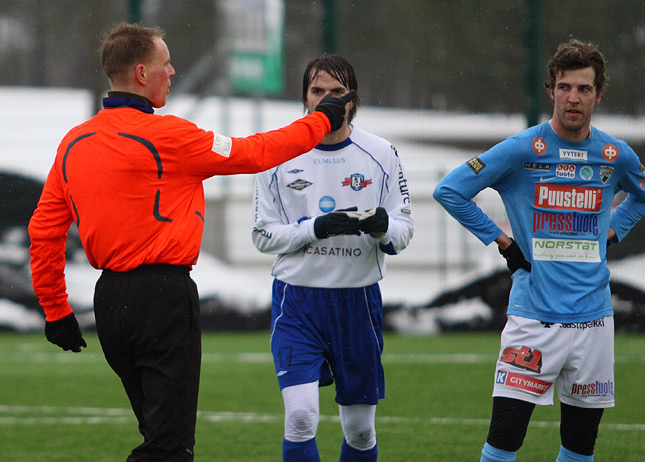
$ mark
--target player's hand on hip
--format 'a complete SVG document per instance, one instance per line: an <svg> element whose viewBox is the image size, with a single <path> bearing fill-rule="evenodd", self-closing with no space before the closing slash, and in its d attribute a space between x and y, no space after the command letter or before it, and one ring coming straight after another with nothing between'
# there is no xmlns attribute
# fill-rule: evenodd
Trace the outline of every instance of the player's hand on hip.
<svg viewBox="0 0 645 462"><path fill-rule="evenodd" d="M524 257L519 247L515 241L511 238L511 243L506 249L502 250L501 247L498 249L501 255L506 259L507 265L512 274L516 271L521 268L529 272L531 271L531 264Z"/></svg>
<svg viewBox="0 0 645 462"><path fill-rule="evenodd" d="M314 110L325 114L330 121L331 131L338 130L343 124L345 116L345 105L356 97L356 90L350 90L348 93L339 98L332 96L331 93L326 94Z"/></svg>
<svg viewBox="0 0 645 462"><path fill-rule="evenodd" d="M362 214L357 212L357 206L344 209L340 209L318 217L314 220L314 233L319 240L338 235L360 235L360 229L359 216Z"/></svg>
<svg viewBox="0 0 645 462"><path fill-rule="evenodd" d="M48 341L60 347L65 351L81 352L81 347L88 347L83 337L78 323L73 312L65 317L55 321L46 321L45 326L45 333Z"/></svg>

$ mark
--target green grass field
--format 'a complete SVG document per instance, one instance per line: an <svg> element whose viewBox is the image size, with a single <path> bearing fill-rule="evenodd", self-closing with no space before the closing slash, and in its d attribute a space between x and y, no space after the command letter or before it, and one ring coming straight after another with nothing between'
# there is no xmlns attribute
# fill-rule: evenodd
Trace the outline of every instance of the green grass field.
<svg viewBox="0 0 645 462"><path fill-rule="evenodd" d="M0 333L0 462L105 462L124 461L130 450L141 441L128 401L118 379L106 364L95 335L87 333L88 348L79 354L64 352L46 341L44 335ZM410 337L388 334L385 339L386 399L382 401L376 413L380 460L391 462L416 461L478 461L482 444L486 437L490 414L492 381L499 338L497 333L444 334L436 337ZM281 397L274 374L268 343L268 333L206 333L203 340L203 364L196 441L196 462L219 461L280 461L283 422ZM617 407L605 412L595 455L596 462L641 462L645 460L645 394L643 390L645 359L645 336L620 336L616 337L616 381ZM554 461L559 447L559 407L536 407L525 443L518 455L519 462ZM317 440L323 461L337 461L342 438L332 386L321 389L321 420Z"/></svg>

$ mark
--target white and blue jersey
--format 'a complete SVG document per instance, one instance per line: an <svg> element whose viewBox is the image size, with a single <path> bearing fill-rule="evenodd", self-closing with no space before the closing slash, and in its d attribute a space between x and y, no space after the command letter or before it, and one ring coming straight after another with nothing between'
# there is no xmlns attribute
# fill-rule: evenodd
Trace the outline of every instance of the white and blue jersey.
<svg viewBox="0 0 645 462"><path fill-rule="evenodd" d="M413 234L413 224L407 179L395 148L386 140L352 126L351 137L336 145L319 145L309 152L256 176L255 191L253 242L261 252L278 255L271 274L278 279L292 285L325 288L352 288L368 286L382 279L385 273L385 254L397 254L407 246ZM357 236L342 235L320 240L314 235L313 222L316 217L332 211L353 206L363 211L380 206L385 208L389 216L388 230L383 237L376 239L368 234Z"/></svg>
<svg viewBox="0 0 645 462"><path fill-rule="evenodd" d="M381 358L383 347L382 327L383 321L382 302L378 282L385 275L385 254L396 254L406 247L413 235L413 224L407 180L395 148L385 140L352 126L351 136L339 144L318 146L309 152L256 176L253 242L260 251L278 255L272 270L274 278L272 303L271 346L279 388L319 381L319 385L330 385L330 368L336 383L336 401L341 405L364 404L375 405L384 395L384 376ZM314 218L329 212L356 206L359 212L382 206L389 215L387 232L378 239L368 234L335 236L318 240L313 229Z"/></svg>
<svg viewBox="0 0 645 462"><path fill-rule="evenodd" d="M501 235L502 231L472 200L483 188L491 187L499 193L505 206L514 239L532 266L530 273L522 269L515 271L507 313L546 322L565 323L591 321L613 314L606 257L606 243L609 227L615 229L618 242L626 235L645 212L645 173L637 155L626 143L592 127L589 138L581 142L570 142L558 136L547 121L509 138L452 171L437 186L433 195L455 219L487 245ZM612 213L613 196L621 189L629 195Z"/></svg>

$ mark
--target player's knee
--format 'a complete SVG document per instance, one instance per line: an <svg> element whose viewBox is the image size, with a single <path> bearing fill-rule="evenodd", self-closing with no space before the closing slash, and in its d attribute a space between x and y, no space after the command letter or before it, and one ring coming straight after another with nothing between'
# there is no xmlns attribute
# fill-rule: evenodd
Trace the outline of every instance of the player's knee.
<svg viewBox="0 0 645 462"><path fill-rule="evenodd" d="M372 448L376 445L376 434L373 428L366 428L362 430L350 431L345 431L345 438L348 445L355 449L363 451L368 450Z"/></svg>
<svg viewBox="0 0 645 462"><path fill-rule="evenodd" d="M376 444L376 434L374 422L372 415L373 410L366 406L360 409L358 407L349 410L345 407L341 415L343 432L348 445L355 449L363 451L373 448Z"/></svg>
<svg viewBox="0 0 645 462"><path fill-rule="evenodd" d="M527 430L531 415L535 405L524 401L509 398L495 397L493 405L493 412L487 442L495 448L510 452L515 452L522 446Z"/></svg>
<svg viewBox="0 0 645 462"><path fill-rule="evenodd" d="M318 413L314 407L307 407L303 408L292 409L285 414L285 438L290 441L295 442L300 442L310 440L316 436L318 421Z"/></svg>
<svg viewBox="0 0 645 462"><path fill-rule="evenodd" d="M561 425L560 429L562 446L571 451L580 454L589 456L593 454L598 433L598 429L604 409L582 408L568 405L561 402Z"/></svg>

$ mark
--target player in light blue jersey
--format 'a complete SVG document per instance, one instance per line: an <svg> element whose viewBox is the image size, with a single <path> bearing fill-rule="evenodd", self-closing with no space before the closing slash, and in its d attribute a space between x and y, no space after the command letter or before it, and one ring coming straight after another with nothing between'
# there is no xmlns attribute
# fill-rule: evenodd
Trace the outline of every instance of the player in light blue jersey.
<svg viewBox="0 0 645 462"><path fill-rule="evenodd" d="M351 124L359 103L358 96L348 106L343 127L327 135L316 149L256 176L253 240L259 251L278 255L272 270L274 276L271 333L271 347L285 408L285 429L283 443L283 460L289 462L320 461L315 439L319 420L319 386L335 384L341 424L344 435L340 458L342 462L377 461L375 422L376 405L384 396L384 374L381 362L383 312L378 282L386 274L385 254L395 255L407 246L414 232L407 179L396 150L390 143ZM302 98L308 112L327 94L339 97L358 87L351 63L337 55L323 55L310 62L304 73Z"/></svg>
<svg viewBox="0 0 645 462"><path fill-rule="evenodd" d="M599 423L604 409L614 405L613 314L606 257L607 242L620 242L645 212L644 170L637 155L627 144L591 126L592 111L601 99L606 79L604 58L594 45L572 40L561 45L548 64L549 78L545 85L554 104L553 119L509 138L450 172L436 187L434 196L447 211L486 245L496 242L511 271L513 282L509 299L508 320L501 337L501 349L496 368L491 425L481 458L482 462L513 461L523 442L531 414L536 404L553 404L555 382L561 407L561 446L556 462L592 461ZM510 222L513 238L506 235L471 199L488 186L501 195ZM612 213L613 196L621 189L629 195Z"/></svg>

